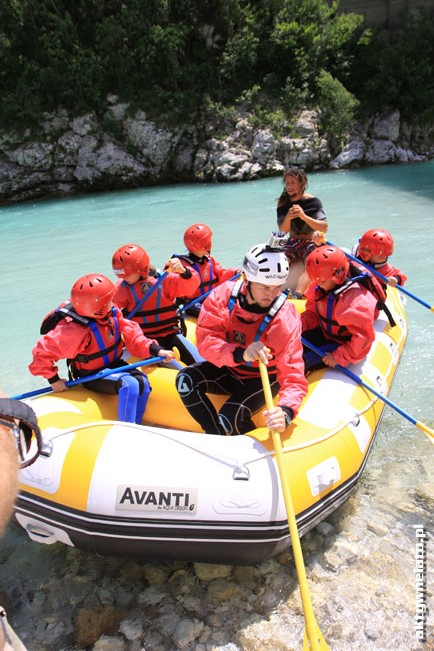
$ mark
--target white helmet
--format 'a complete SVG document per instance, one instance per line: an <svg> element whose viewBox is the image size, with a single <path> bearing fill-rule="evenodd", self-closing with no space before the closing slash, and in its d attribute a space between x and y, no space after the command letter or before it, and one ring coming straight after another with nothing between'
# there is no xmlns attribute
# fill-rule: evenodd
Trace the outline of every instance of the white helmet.
<svg viewBox="0 0 434 651"><path fill-rule="evenodd" d="M246 254L243 261L243 270L248 281L255 282L271 286L283 285L287 279L289 272L289 265L286 255L281 251L272 250L266 243L261 243L252 247Z"/></svg>

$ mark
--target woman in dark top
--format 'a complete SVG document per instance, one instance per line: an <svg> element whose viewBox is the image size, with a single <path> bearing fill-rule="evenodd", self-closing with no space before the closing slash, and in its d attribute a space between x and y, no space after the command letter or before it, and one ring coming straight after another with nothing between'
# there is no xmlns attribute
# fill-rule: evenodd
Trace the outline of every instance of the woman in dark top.
<svg viewBox="0 0 434 651"><path fill-rule="evenodd" d="M280 230L290 234L284 249L290 264L299 261L304 263L307 256L315 247L313 240L313 234L316 230L324 234L327 230L327 219L321 202L318 198L306 193L307 183L307 178L305 173L301 168L287 168L284 173L284 190L278 199L277 210L277 223ZM296 298L301 298L309 283L308 275L303 271L298 280L292 295Z"/></svg>

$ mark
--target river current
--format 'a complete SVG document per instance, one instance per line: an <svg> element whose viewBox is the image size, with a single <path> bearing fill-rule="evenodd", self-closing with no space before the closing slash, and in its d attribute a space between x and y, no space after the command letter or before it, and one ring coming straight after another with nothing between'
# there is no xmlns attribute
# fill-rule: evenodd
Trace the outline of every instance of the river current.
<svg viewBox="0 0 434 651"><path fill-rule="evenodd" d="M24 532L11 522L0 544L0 602L7 607L10 620L30 651L176 651L288 651L302 648L304 618L291 551L254 567L212 566L176 562L140 563L126 559L100 557L62 546L42 546L30 541ZM130 242L141 244L159 269L172 253L185 252L181 236L187 226L200 220L213 228L213 255L226 265L239 265L246 250L276 229L275 206L283 185L280 177L242 184L216 185L178 185L29 203L0 208L0 235L3 249L0 294L3 307L0 387L10 395L44 386L42 380L31 376L27 369L43 316L67 297L75 279L94 270L112 277L111 256L118 246ZM358 489L342 507L301 540L316 620L332 651L434 650L432 583L433 567L433 446L421 430L391 408L386 408L379 432ZM329 222L328 239L339 246L351 246L367 228L382 227L393 233L396 248L391 261L408 275L407 289L433 306L434 196L434 161L417 164L309 174L309 191L322 200ZM389 397L416 420L434 428L434 313L410 298L406 299L410 335ZM418 560L422 549L424 590L417 588Z"/></svg>

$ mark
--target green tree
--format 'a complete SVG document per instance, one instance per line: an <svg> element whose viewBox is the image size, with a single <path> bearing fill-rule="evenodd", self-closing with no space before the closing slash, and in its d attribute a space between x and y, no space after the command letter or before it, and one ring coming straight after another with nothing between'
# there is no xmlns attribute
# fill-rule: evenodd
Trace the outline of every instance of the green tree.
<svg viewBox="0 0 434 651"><path fill-rule="evenodd" d="M364 110L368 112L394 108L398 108L404 118L411 120L417 116L423 121L433 121L434 114L434 12L420 11L409 19L408 25L390 33L378 30L370 43L361 43L356 54L356 59L348 86L361 100Z"/></svg>
<svg viewBox="0 0 434 651"><path fill-rule="evenodd" d="M344 87L340 81L336 79L329 73L323 70L320 74L317 81L317 94L319 103L321 118L321 128L322 132L327 134L333 154L336 153L341 147L348 131L355 121L355 113L359 103L357 99Z"/></svg>
<svg viewBox="0 0 434 651"><path fill-rule="evenodd" d="M304 106L332 106L333 102L351 114L351 93L372 111L382 107L397 107L406 115L432 116L433 110L433 21L427 16L411 21L407 28L384 37L379 33L372 40L361 16L337 13L337 2L320 0L145 0L3 0L0 6L0 124L9 128L38 119L42 112L64 107L74 114L90 111L105 112L107 94L114 94L133 108L140 107L155 118L196 121L207 108L226 110L242 102L262 121L268 112L278 116L279 123ZM330 123L331 113L324 107L324 120Z"/></svg>

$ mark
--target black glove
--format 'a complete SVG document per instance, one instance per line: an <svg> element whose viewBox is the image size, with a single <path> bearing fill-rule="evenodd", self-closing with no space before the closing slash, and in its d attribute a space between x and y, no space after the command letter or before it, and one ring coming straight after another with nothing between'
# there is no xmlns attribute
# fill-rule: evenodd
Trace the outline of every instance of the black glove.
<svg viewBox="0 0 434 651"><path fill-rule="evenodd" d="M281 409L284 411L285 417L286 427L290 427L292 420L294 416L294 411L289 407L280 405Z"/></svg>

